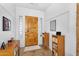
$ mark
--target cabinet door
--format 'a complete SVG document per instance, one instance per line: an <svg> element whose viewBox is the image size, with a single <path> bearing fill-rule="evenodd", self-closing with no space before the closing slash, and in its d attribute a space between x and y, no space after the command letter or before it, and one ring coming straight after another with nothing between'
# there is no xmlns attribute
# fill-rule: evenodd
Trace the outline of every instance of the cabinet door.
<svg viewBox="0 0 79 59"><path fill-rule="evenodd" d="M49 33L44 33L43 42L43 44L44 48L48 48L49 46Z"/></svg>
<svg viewBox="0 0 79 59"><path fill-rule="evenodd" d="M64 46L64 36L58 36L58 55L60 56L64 56L65 53L64 48L65 44Z"/></svg>

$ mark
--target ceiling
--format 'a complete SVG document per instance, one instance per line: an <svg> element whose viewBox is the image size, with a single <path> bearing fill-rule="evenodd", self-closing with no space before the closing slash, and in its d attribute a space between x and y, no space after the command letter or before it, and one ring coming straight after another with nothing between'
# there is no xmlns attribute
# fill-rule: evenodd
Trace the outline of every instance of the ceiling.
<svg viewBox="0 0 79 59"><path fill-rule="evenodd" d="M33 9L36 9L42 11L46 11L48 8L48 6L49 8L52 3L17 3L16 6L21 7Z"/></svg>

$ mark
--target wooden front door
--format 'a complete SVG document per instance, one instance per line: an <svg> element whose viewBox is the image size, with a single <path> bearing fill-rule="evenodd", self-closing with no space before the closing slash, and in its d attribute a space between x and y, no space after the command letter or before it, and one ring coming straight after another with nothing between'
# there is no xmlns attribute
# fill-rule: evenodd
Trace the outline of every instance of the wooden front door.
<svg viewBox="0 0 79 59"><path fill-rule="evenodd" d="M25 16L25 46L30 46L39 44L38 43L38 17L29 16Z"/></svg>

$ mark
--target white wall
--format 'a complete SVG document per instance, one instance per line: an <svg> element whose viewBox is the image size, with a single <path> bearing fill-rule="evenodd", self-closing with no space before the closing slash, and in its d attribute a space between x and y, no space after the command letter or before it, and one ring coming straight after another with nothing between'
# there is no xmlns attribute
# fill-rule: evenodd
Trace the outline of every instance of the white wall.
<svg viewBox="0 0 79 59"><path fill-rule="evenodd" d="M16 23L17 21L16 27L17 25L16 29L17 37L16 36L17 40L19 38L18 31L18 26L19 22L18 24L19 20L19 16L23 16L23 26L25 22L24 21L24 16L37 16L38 18L38 34L39 32L38 39L38 45L42 44L42 39L40 37L40 33L41 29L40 26L41 28L40 22L40 18L43 18L42 21L43 22L44 22L44 13L38 10L31 9L19 7L16 7ZM24 35L25 37L24 33L26 32L23 32L23 39L20 39L20 43L21 41L20 46L23 47L25 46L25 39ZM42 26L42 29L44 29L44 26ZM44 23L41 24L44 25ZM44 32L43 30L42 32ZM24 27L25 29L25 26Z"/></svg>
<svg viewBox="0 0 79 59"><path fill-rule="evenodd" d="M65 13L64 15L59 15L61 16L51 19L53 20L47 21L46 22L46 28L47 26L46 30L47 28L46 32L50 33L50 38L49 43L50 41L49 46L52 51L52 34L56 35L56 32L57 31L60 31L62 35L65 35L65 54L68 54L67 50L68 52L69 49L69 21L68 23L69 19L69 13ZM55 20L56 19L56 31L53 31L50 31L50 21Z"/></svg>
<svg viewBox="0 0 79 59"><path fill-rule="evenodd" d="M0 4L0 46L4 40L5 44L11 37L14 37L14 25L13 27L14 24L13 23L15 19L14 17L15 13L14 11L12 12L8 12L11 11L12 11L14 7L15 6L13 6L10 4L6 5L8 4ZM11 31L2 31L2 17L4 16L11 20ZM7 6L7 10L6 8ZM9 7L10 6L12 7Z"/></svg>
<svg viewBox="0 0 79 59"><path fill-rule="evenodd" d="M75 23L76 25L75 20L74 13L74 9L75 5L74 7L75 4L64 4L58 3L60 4L51 4L53 5L49 7L46 12L45 15L46 19L45 17L45 24L46 22L45 28L46 26L45 31L50 33L50 38L49 42L51 42L49 43L50 47L49 45L50 49L52 49L52 41L51 43L52 38L52 36L51 38L52 34L56 34L56 32L57 31L61 31L62 35L65 35L65 55L76 55L76 51L75 53L76 49L75 47L76 47L75 43L76 45L75 40L76 40L75 35L76 37L75 32L76 32L75 29ZM56 19L56 31L55 31L50 31L50 22L51 20L55 20ZM72 19L73 17L73 21ZM69 6L70 6L70 7L69 8ZM72 14L72 15L71 16L71 14ZM72 29L73 29L73 30L72 31ZM72 50L72 51L71 52L71 50Z"/></svg>
<svg viewBox="0 0 79 59"><path fill-rule="evenodd" d="M65 12L68 11L68 5L70 4L66 3L52 3L52 5L47 9L45 13L46 19L47 20L51 18L52 17L54 17L60 15L60 14Z"/></svg>
<svg viewBox="0 0 79 59"><path fill-rule="evenodd" d="M70 55L76 55L76 4L72 4L74 3L70 4L69 9L70 13L69 14L69 22L70 20L69 25L69 33L70 43L70 47L69 52L70 50Z"/></svg>

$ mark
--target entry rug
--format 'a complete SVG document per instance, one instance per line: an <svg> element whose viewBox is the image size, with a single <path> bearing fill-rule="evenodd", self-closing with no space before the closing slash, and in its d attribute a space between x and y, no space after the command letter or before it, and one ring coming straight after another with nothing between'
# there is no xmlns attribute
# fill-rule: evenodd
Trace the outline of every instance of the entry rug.
<svg viewBox="0 0 79 59"><path fill-rule="evenodd" d="M40 49L41 49L41 47L37 45L33 46L25 47L24 52L29 51Z"/></svg>

